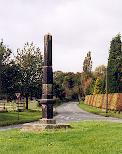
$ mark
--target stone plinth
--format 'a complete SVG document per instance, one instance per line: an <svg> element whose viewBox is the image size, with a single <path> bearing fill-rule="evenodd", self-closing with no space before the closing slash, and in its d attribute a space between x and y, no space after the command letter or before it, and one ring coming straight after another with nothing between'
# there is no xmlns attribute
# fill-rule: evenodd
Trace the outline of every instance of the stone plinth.
<svg viewBox="0 0 122 154"><path fill-rule="evenodd" d="M49 130L52 129L50 130L59 129L67 129L72 127L68 124L43 124L39 123L35 124L26 123L28 124L24 124L21 130L21 131L28 132L41 132L45 130Z"/></svg>
<svg viewBox="0 0 122 154"><path fill-rule="evenodd" d="M34 124L28 123L23 125L23 126L21 130L21 131L28 132L43 132L41 131L52 129L52 130L55 129L67 129L72 127L68 124L64 124L56 123L56 120L54 119L49 119L43 118L41 119L40 119L38 123Z"/></svg>
<svg viewBox="0 0 122 154"><path fill-rule="evenodd" d="M56 120L54 119L48 119L42 118L44 119L40 119L39 122L41 124L56 124Z"/></svg>

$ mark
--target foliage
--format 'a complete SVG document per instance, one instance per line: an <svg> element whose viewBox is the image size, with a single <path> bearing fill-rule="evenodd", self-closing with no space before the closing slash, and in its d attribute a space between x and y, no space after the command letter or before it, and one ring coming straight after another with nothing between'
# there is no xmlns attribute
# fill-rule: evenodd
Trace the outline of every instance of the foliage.
<svg viewBox="0 0 122 154"><path fill-rule="evenodd" d="M95 78L99 78L97 77L101 78L105 77L106 72L106 68L105 65L101 65L97 67L96 67L94 72L93 73Z"/></svg>
<svg viewBox="0 0 122 154"><path fill-rule="evenodd" d="M83 71L81 75L81 82L82 92L82 96L84 96L88 94L91 94L91 84L93 84L94 77L93 76L92 71L91 73L92 69L92 63L91 56L91 52L88 52L87 55L84 60L83 65Z"/></svg>
<svg viewBox="0 0 122 154"><path fill-rule="evenodd" d="M109 93L111 93L122 92L122 79L121 81L122 77L122 57L121 42L121 37L119 33L117 36L112 39L110 46L109 54L108 65L108 70L107 68L108 74L108 89Z"/></svg>
<svg viewBox="0 0 122 154"><path fill-rule="evenodd" d="M2 76L3 70L6 64L7 65L8 64L10 59L11 51L7 46L6 48L6 44L5 46L3 40L1 40L0 45L0 96L1 98L3 91L2 93L3 88L2 90L3 86L2 83Z"/></svg>
<svg viewBox="0 0 122 154"><path fill-rule="evenodd" d="M0 66L3 65L7 64L9 61L10 60L11 50L6 45L5 46L3 40L1 40L1 42L0 42ZM0 68L2 68L0 67Z"/></svg>
<svg viewBox="0 0 122 154"><path fill-rule="evenodd" d="M62 100L71 100L80 99L81 91L81 80L80 82L81 75L80 73L76 73L76 74L72 72L65 73L60 71L56 71L58 72L54 72L54 95Z"/></svg>
<svg viewBox="0 0 122 154"><path fill-rule="evenodd" d="M82 96L84 96L92 93L92 88L91 88L94 84L94 77L92 73L88 73L84 72L82 73L81 74L81 80L82 92Z"/></svg>
<svg viewBox="0 0 122 154"><path fill-rule="evenodd" d="M86 95L92 95L94 91L95 83L96 82L95 78L92 78L90 82L86 88Z"/></svg>
<svg viewBox="0 0 122 154"><path fill-rule="evenodd" d="M61 99L59 100L63 100L65 96L64 88L60 85L55 82L54 81L53 88L54 88L53 93L55 97Z"/></svg>
<svg viewBox="0 0 122 154"><path fill-rule="evenodd" d="M55 97L61 99L59 100L64 100L65 96L65 93L64 88L62 82L63 84L64 77L64 73L61 71L57 71L53 73L54 82L53 87L54 92L53 92Z"/></svg>
<svg viewBox="0 0 122 154"><path fill-rule="evenodd" d="M24 47L23 49L18 49L17 52L16 61L15 59L16 64L20 67L22 76L21 81L21 92L26 98L26 109L28 109L28 98L29 96L34 97L41 97L42 83L42 56L39 48L37 47L32 43L30 44L27 42Z"/></svg>
<svg viewBox="0 0 122 154"><path fill-rule="evenodd" d="M98 94L102 93L102 80L99 78L97 78L94 86L94 90L93 94Z"/></svg>
<svg viewBox="0 0 122 154"><path fill-rule="evenodd" d="M14 62L10 62L12 63L6 65L3 70L2 76L3 92L7 95L7 99L10 100L15 98L15 94L18 89L20 85L19 84L21 80L22 76L21 71L19 66L17 66Z"/></svg>
<svg viewBox="0 0 122 154"><path fill-rule="evenodd" d="M83 71L86 73L91 73L92 67L91 54L90 50L87 54L87 56L86 56L84 61L83 64Z"/></svg>

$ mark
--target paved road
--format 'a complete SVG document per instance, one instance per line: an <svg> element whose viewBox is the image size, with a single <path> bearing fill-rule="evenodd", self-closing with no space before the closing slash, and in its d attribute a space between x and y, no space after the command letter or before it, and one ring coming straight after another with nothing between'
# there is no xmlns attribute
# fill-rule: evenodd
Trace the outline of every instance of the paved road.
<svg viewBox="0 0 122 154"><path fill-rule="evenodd" d="M75 122L85 120L98 120L107 121L118 122L122 123L122 119L120 119L109 117L105 117L98 115L94 115L96 114L89 113L83 110L78 107L78 102L67 102L69 103L65 103L61 105L56 108L56 112L58 112L58 115L53 118L55 118L57 122L62 123ZM5 130L17 128L21 128L22 126L22 124L18 124L20 125L16 125L10 126L0 127L0 130ZM34 122L32 123L36 123L38 122Z"/></svg>
<svg viewBox="0 0 122 154"><path fill-rule="evenodd" d="M57 121L62 123L73 122L84 120L99 120L106 121L121 122L122 124L122 119L115 118L109 117L105 117L98 115L94 115L96 114L89 113L83 110L78 107L78 102L69 102L64 104L63 104L60 106L56 108L56 112L58 112L58 114L59 115L55 116L55 118Z"/></svg>

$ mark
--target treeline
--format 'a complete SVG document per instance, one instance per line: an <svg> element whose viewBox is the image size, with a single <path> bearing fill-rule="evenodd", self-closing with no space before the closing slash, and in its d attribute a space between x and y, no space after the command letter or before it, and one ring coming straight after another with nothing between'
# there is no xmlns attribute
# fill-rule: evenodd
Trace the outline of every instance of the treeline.
<svg viewBox="0 0 122 154"><path fill-rule="evenodd" d="M82 71L79 73L68 72L66 73L59 71L54 72L54 96L59 99L63 101L74 100L79 100L83 98L87 95L94 94L102 94L106 92L106 74L108 78L107 82L108 84L108 93L122 93L122 53L121 46L122 46L120 33L117 36L113 38L110 44L109 56L108 61L108 65L107 67L103 65L99 66L92 72L92 63L91 52L88 52L84 60L83 65ZM15 99L15 93L20 92L22 97L26 98L26 108L28 108L28 98L32 99L33 97L40 100L42 93L42 72L43 58L40 49L32 43L26 43L22 49L17 49L17 53L14 57L12 56L13 52L5 45L2 40L0 43L0 99L4 99L11 100Z"/></svg>
<svg viewBox="0 0 122 154"><path fill-rule="evenodd" d="M103 65L96 67L95 71L93 72L89 71L89 69L83 69L84 71L82 77L82 86L86 86L87 87L83 88L84 90L84 95L97 94L104 94L106 91L107 89L108 93L122 93L122 49L121 36L119 33L118 35L114 37L110 43L110 47L109 54L108 63L106 67ZM87 61L86 64L84 64L83 68L87 68L87 65L89 68L89 64ZM107 88L106 86L107 83ZM84 62L85 63L85 60Z"/></svg>
<svg viewBox="0 0 122 154"><path fill-rule="evenodd" d="M85 96L88 95L92 94L105 93L105 81L106 75L105 77L106 71L106 67L103 65L96 67L95 71L93 73L92 69L91 52L88 52L87 56L84 61L83 66L83 72L81 73L78 72L78 73L69 72L65 73L61 71L58 71L54 72L54 93L55 97L60 99L63 100L69 101L74 100L79 100L84 99Z"/></svg>
<svg viewBox="0 0 122 154"><path fill-rule="evenodd" d="M108 93L122 93L122 49L121 36L119 33L118 35L114 37L110 43L110 47L109 54L108 62L107 66L103 65L96 67L94 71L92 71L92 63L91 52L88 52L84 60L83 65L82 71L83 72L74 74L75 73L64 73L59 71L54 73L54 82L55 80L54 88L55 86L54 90L55 96L60 98L61 99L71 100L74 99L85 99L83 98L87 95L99 94L103 94L106 93L106 83L107 85L107 89Z"/></svg>
<svg viewBox="0 0 122 154"><path fill-rule="evenodd" d="M30 98L34 97L37 98L41 98L42 84L42 65L43 61L41 53L39 48L37 47L32 43L26 43L23 48L24 49L17 49L17 55L12 58L11 59L12 51L5 45L4 44L2 40L0 43L0 99L3 99L12 100L16 98L15 93L21 93L21 97L27 98L26 99L26 109L28 109L28 100L29 96Z"/></svg>
<svg viewBox="0 0 122 154"><path fill-rule="evenodd" d="M72 100L76 100L80 99L81 95L82 95L81 82L81 73L76 73L76 74L72 72L65 73L61 71L57 71L55 72L54 73L54 95L55 97L60 99L61 100L68 101Z"/></svg>

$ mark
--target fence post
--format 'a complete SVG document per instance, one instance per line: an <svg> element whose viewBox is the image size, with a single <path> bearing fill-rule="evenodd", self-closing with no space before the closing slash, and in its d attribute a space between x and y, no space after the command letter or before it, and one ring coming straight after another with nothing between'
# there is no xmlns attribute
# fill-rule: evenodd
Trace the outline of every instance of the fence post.
<svg viewBox="0 0 122 154"><path fill-rule="evenodd" d="M108 112L108 67L106 67L106 115Z"/></svg>

